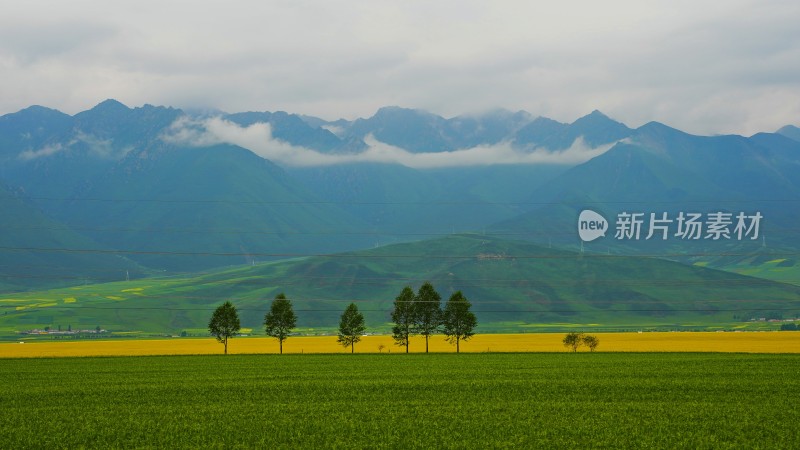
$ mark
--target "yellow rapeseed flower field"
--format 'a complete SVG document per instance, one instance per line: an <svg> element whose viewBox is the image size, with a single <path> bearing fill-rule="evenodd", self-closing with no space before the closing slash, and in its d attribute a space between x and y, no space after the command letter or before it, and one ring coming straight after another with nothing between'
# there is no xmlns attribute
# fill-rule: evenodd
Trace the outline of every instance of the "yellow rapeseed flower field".
<svg viewBox="0 0 800 450"><path fill-rule="evenodd" d="M756 353L800 353L800 332L648 332L644 333L594 333L600 339L599 352L733 352ZM224 347L212 338L173 338L153 340L138 340L32 341L0 344L0 358L41 357L151 355L220 354ZM564 352L568 350L562 345L563 333L531 333L527 334L491 334L477 335L461 345L461 352ZM295 336L284 342L284 353L349 353L350 349L338 345L335 336L321 336L305 337ZM229 340L228 351L233 354L278 353L278 341L272 338L262 337L240 337ZM390 336L365 336L355 347L356 353L403 353L405 348L394 345ZM432 336L429 343L431 352L455 352L455 347L445 341L443 336ZM416 353L425 351L424 339L418 336L411 339L410 351ZM585 347L578 351L587 351Z"/></svg>

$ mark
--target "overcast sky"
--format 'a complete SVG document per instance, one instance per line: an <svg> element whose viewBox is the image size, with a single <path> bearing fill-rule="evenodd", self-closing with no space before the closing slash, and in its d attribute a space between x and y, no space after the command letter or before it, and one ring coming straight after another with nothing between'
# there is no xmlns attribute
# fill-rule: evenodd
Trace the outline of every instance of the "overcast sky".
<svg viewBox="0 0 800 450"><path fill-rule="evenodd" d="M596 108L634 128L654 119L695 134L771 132L786 124L800 125L800 3L796 0L705 0L507 1L435 0L418 1L302 0L214 1L0 0L0 115L38 104L74 114L111 97L133 107L147 103L180 107L217 108L228 112L281 110L319 116L326 119L369 117L381 106L392 105L423 109L448 117L496 108L521 109L568 123Z"/></svg>

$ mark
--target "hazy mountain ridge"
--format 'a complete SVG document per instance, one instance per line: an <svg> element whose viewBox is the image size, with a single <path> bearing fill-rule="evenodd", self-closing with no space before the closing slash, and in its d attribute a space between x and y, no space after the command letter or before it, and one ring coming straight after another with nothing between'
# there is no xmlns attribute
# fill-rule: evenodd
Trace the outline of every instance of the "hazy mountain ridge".
<svg viewBox="0 0 800 450"><path fill-rule="evenodd" d="M800 127L795 126L791 125L787 125L779 129L776 133L783 135L797 141L800 141Z"/></svg>
<svg viewBox="0 0 800 450"><path fill-rule="evenodd" d="M564 231L563 224L575 224L580 210L589 209L602 213L610 222L610 229L605 238L584 245L587 250L620 253L667 253L678 259L680 254L709 254L713 256L694 258L707 261L720 254L746 252L759 253L768 242L771 250L793 252L800 248L795 231L800 214L800 143L778 134L760 133L748 138L740 136L693 136L658 123L649 123L636 130L625 141L618 143L606 153L568 170L539 189L531 198L543 203L541 207L494 226L492 232L521 232L525 230L538 230L533 239L541 242L544 237L550 242L576 249L581 243L575 225ZM715 212L763 214L758 240L723 239L718 241L702 239L696 242L679 239L631 240L614 238L614 227L617 213L666 213L674 220L680 212L710 213Z"/></svg>

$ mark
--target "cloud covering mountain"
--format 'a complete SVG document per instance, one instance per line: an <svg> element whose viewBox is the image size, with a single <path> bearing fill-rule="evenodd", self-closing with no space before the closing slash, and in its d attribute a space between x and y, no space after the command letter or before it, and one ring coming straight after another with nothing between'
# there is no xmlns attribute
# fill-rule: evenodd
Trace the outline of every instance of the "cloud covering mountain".
<svg viewBox="0 0 800 450"><path fill-rule="evenodd" d="M366 149L351 153L327 153L291 144L273 137L272 126L268 123L255 123L244 127L220 117L197 120L184 116L175 121L164 133L163 139L170 143L183 146L202 147L220 144L230 144L249 149L259 156L280 164L302 167L360 163L398 164L419 169L507 164L565 164L572 165L584 162L603 153L617 142L611 142L593 147L587 145L579 135L567 149L552 151L543 147L537 147L532 150L518 149L508 141L449 151L427 152L414 152L380 141L371 133L364 138Z"/></svg>

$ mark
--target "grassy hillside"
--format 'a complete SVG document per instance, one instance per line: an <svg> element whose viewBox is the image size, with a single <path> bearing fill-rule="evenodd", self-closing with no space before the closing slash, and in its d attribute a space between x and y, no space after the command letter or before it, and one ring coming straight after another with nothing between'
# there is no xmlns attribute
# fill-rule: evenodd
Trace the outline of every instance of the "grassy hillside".
<svg viewBox="0 0 800 450"><path fill-rule="evenodd" d="M33 205L13 194L0 183L0 267L0 293L25 289L31 286L50 287L76 284L80 282L95 282L124 278L127 271L134 276L143 273L143 268L132 261L120 256L98 253L39 252L33 248L70 248L103 249L103 246L69 229L66 225L55 221L46 216Z"/></svg>
<svg viewBox="0 0 800 450"><path fill-rule="evenodd" d="M287 169L290 175L320 198L337 204L369 225L382 245L439 235L478 230L504 219L510 219L524 211L524 204L536 189L567 169L567 166L546 165L540 166L512 165L448 168L420 170L389 164L354 164L338 166Z"/></svg>
<svg viewBox="0 0 800 450"><path fill-rule="evenodd" d="M330 331L336 327L340 314L352 300L366 316L369 331L387 331L392 302L406 284L416 289L429 279L445 300L458 289L471 300L481 331L512 331L590 327L605 329L634 328L733 327L755 317L794 317L800 313L800 287L731 273L648 258L573 253L477 235L460 235L426 241L388 246L365 251L253 265L183 277L155 278L0 296L0 329L6 333L33 328L90 329L97 327L119 332L178 333L184 330L203 331L214 308L229 299L239 308L242 325L248 332L261 333L263 317L276 293L285 292L293 302L302 332Z"/></svg>
<svg viewBox="0 0 800 450"><path fill-rule="evenodd" d="M762 278L789 284L800 285L800 266L795 255L777 257L766 254L756 254L737 259L719 267L719 269L754 277ZM702 261L695 264L702 265L706 262ZM709 266L716 262L712 261Z"/></svg>
<svg viewBox="0 0 800 450"><path fill-rule="evenodd" d="M135 251L131 257L147 267L180 271L192 271L250 262L250 257L237 254L322 253L367 247L371 239L349 233L352 228L363 229L358 220L334 205L322 202L295 183L282 169L244 149L225 145L200 148L175 148L163 143L149 147L150 154L143 152L130 156L80 198L50 206L59 218L76 229L85 230L94 239L112 248ZM234 256L207 255L207 253L226 253ZM330 239L331 234L338 234L340 239ZM192 256L180 255L185 252L196 253Z"/></svg>

